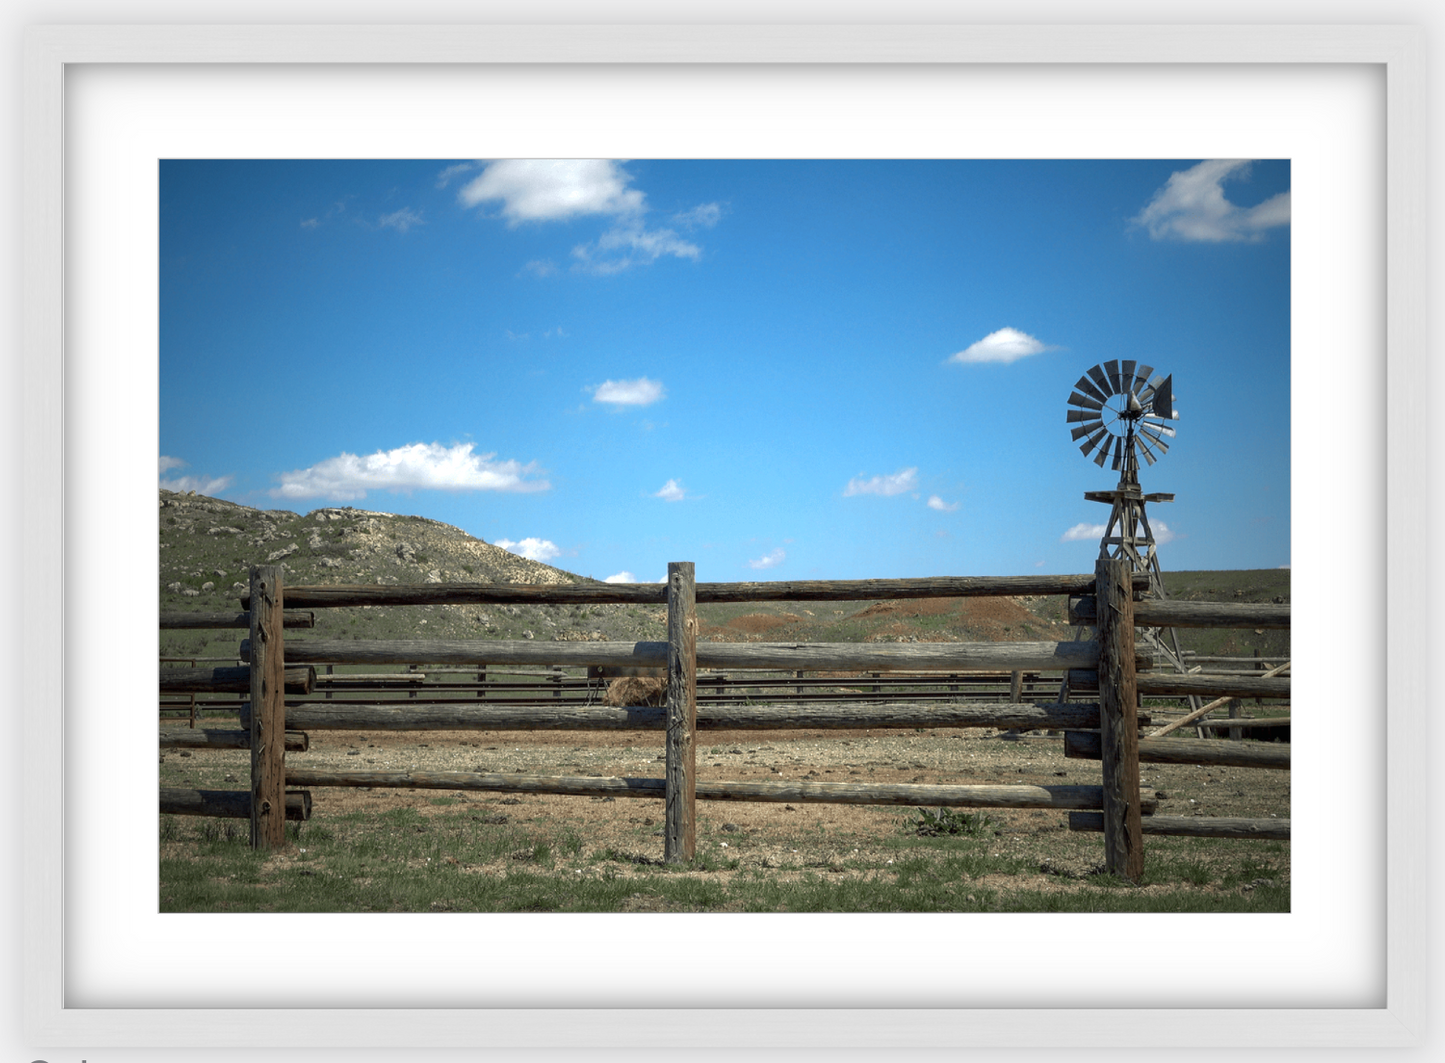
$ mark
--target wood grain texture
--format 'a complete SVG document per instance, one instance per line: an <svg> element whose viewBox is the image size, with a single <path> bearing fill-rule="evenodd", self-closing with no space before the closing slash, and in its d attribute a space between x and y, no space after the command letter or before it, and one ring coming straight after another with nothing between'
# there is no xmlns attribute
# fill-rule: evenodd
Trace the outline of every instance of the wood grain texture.
<svg viewBox="0 0 1445 1063"><path fill-rule="evenodd" d="M944 703L901 702L857 705L822 704L815 706L698 706L696 722L697 730L754 730L908 728L988 728L1030 730L1094 729L1099 726L1098 704L1081 703L1060 704ZM286 710L287 728L302 731L347 730L663 730L667 713L663 707L639 706L618 707L473 706L460 703L456 705L388 706L327 705L324 701L289 705ZM242 726L249 726L249 704L243 703L241 711Z"/></svg>
<svg viewBox="0 0 1445 1063"><path fill-rule="evenodd" d="M1154 835L1272 840L1290 840L1290 818L1265 818L1149 816L1143 819L1141 829L1144 834ZM1069 830L1102 832L1104 820L1102 812L1069 812Z"/></svg>
<svg viewBox="0 0 1445 1063"><path fill-rule="evenodd" d="M1136 689L1141 696L1182 696L1195 695L1212 696L1290 698L1290 679L1286 677L1267 677L1256 675L1215 675L1207 674L1185 675L1161 671L1157 673L1136 674ZM1070 689L1076 691L1098 690L1097 669L1076 669L1069 672Z"/></svg>
<svg viewBox="0 0 1445 1063"><path fill-rule="evenodd" d="M1061 642L901 643L697 643L697 668L796 671L1061 671L1074 668L1095 668L1098 657L1097 643L1090 641ZM291 640L286 645L290 664L319 663L363 665L401 664L460 665L544 665L667 668L667 642L606 642L584 643L488 640ZM1134 653L1135 670L1153 664L1148 654ZM251 640L241 642L240 657L249 661Z"/></svg>
<svg viewBox="0 0 1445 1063"><path fill-rule="evenodd" d="M668 595L667 626L668 639L666 713L666 784L664 830L664 859L668 864L693 860L696 846L696 773L695 740L697 708L696 697L696 631L694 566L692 562L668 563L667 582Z"/></svg>
<svg viewBox="0 0 1445 1063"><path fill-rule="evenodd" d="M1129 564L1124 560L1102 559L1096 563L1096 579L1100 724L1100 740L1104 794L1103 809L1106 870L1137 884L1143 873L1143 850L1140 824L1137 701L1134 654L1134 619Z"/></svg>
<svg viewBox="0 0 1445 1063"><path fill-rule="evenodd" d="M159 814L207 816L226 818L250 818L252 805L250 792L244 791L190 790L163 787L160 791ZM284 794L285 820L296 821L309 820L311 813L311 796L308 792L292 791Z"/></svg>
<svg viewBox="0 0 1445 1063"><path fill-rule="evenodd" d="M1217 602L1147 599L1134 603L1134 624L1143 627L1210 628L1245 628L1288 629L1290 625L1290 604ZM1097 618L1097 601L1092 595L1069 602L1069 624L1093 626Z"/></svg>
<svg viewBox="0 0 1445 1063"><path fill-rule="evenodd" d="M695 583L696 602L847 601L949 597L1086 594L1093 590L1094 577L1086 575L1010 577L950 577L903 579L713 583ZM369 605L666 603L667 586L654 584L529 585L513 584L454 583L382 586L364 585L298 585L287 592L293 608L308 609ZM1147 576L1136 577L1134 588L1141 592L1148 590ZM240 597L242 609L249 609L249 594Z"/></svg>
<svg viewBox="0 0 1445 1063"><path fill-rule="evenodd" d="M159 675L159 692L163 694L198 693L246 693L250 692L251 668L246 665L208 668L161 668ZM312 692L316 679L315 667L304 665L284 668L284 692L289 695L306 695Z"/></svg>
<svg viewBox="0 0 1445 1063"><path fill-rule="evenodd" d="M249 682L252 711L250 723L251 789L249 808L252 848L277 849L284 845L285 806L284 801L284 655L282 570L280 566L254 566L250 573L251 597L256 606L251 611L250 642L254 650L250 666Z"/></svg>
<svg viewBox="0 0 1445 1063"><path fill-rule="evenodd" d="M775 781L758 782L700 781L695 785L698 800L902 805L920 807L1100 809L1103 801L1101 786L964 785ZM364 787L653 798L665 797L665 778L540 776L505 773L431 772L330 772L298 768L290 773L294 787ZM1158 805L1152 793L1140 795L1141 806L1151 810Z"/></svg>
<svg viewBox="0 0 1445 1063"><path fill-rule="evenodd" d="M234 730L212 729L167 729L159 732L159 749L250 749L249 711L242 729ZM306 734L298 731L286 730L284 737L284 749L290 752L305 752L309 750L309 739Z"/></svg>
<svg viewBox="0 0 1445 1063"><path fill-rule="evenodd" d="M161 614L159 628L179 630L240 628L249 629L250 623L249 612L236 613L181 613ZM288 610L283 612L283 627L288 628L315 628L315 613L310 611Z"/></svg>
<svg viewBox="0 0 1445 1063"><path fill-rule="evenodd" d="M1286 743L1269 743L1190 738L1146 738L1138 739L1138 759L1143 762L1266 768L1286 771L1291 767L1290 745ZM1085 733L1067 732L1065 736L1065 757L1081 759L1101 759L1101 746L1099 736Z"/></svg>

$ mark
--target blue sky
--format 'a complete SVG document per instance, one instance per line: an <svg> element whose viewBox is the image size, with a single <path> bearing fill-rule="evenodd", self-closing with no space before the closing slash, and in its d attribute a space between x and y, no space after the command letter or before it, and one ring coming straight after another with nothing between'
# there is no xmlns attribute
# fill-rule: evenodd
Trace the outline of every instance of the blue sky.
<svg viewBox="0 0 1445 1063"><path fill-rule="evenodd" d="M1139 475L1146 491L1174 491L1176 502L1150 507L1164 569L1272 568L1290 564L1290 169L1287 161L1150 161L163 161L160 170L160 485L298 513L336 505L430 517L549 564L597 579L661 580L668 561L694 560L700 581L1091 572L1108 508L1082 497L1118 481L1079 452L1064 418L1073 384L1091 365L1132 358L1173 376L1178 433L1168 454Z"/></svg>

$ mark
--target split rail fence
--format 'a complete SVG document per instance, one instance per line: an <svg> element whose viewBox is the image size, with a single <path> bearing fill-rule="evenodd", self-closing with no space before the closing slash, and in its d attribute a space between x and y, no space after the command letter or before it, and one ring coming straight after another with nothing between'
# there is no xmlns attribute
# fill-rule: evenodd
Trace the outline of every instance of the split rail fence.
<svg viewBox="0 0 1445 1063"><path fill-rule="evenodd" d="M433 584L402 586L282 586L281 566L254 566L240 613L200 620L163 616L163 625L247 628L238 667L163 671L163 693L243 693L240 730L162 730L161 747L251 749L250 791L161 790L161 813L249 817L254 848L282 846L286 820L309 819L313 787L366 787L659 798L664 802L664 859L682 863L694 857L696 800L1066 809L1071 830L1103 831L1106 871L1137 881L1143 871L1143 834L1268 838L1289 838L1289 820L1157 816L1155 795L1140 788L1140 760L1288 769L1289 746L1161 738L1235 697L1289 697L1289 679L1274 673L1226 676L1154 674L1152 658L1136 644L1135 626L1289 627L1289 606L1140 600L1149 580L1120 561L1100 560L1093 576L1020 577L697 584L692 562L670 563L666 585L581 585ZM698 781L694 738L699 729L891 728L927 726L1062 731L1067 756L1101 760L1102 785L1040 786ZM1071 620L1096 628L1092 641L976 643L697 643L697 602L838 601L991 595L1068 595ZM664 730L665 769L663 778L608 778L450 772L335 772L285 768L284 753L308 749L310 730L462 730ZM668 680L664 706L406 704L403 700L369 705L285 701L316 690L318 663L352 665L527 666L662 670ZM286 630L314 627L314 609L369 605L594 604L667 604L667 641L586 643L483 640L287 640ZM1096 702L923 702L902 700L842 705L790 700L782 690L773 705L698 704L698 668L736 671L893 673L1040 672L1067 675L1067 689L1095 693ZM1216 702L1141 738L1140 698L1223 694Z"/></svg>

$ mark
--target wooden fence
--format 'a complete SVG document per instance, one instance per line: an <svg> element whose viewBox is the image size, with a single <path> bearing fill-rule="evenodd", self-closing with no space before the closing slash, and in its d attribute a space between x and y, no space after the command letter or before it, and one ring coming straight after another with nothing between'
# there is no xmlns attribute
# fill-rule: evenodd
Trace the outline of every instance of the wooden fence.
<svg viewBox="0 0 1445 1063"><path fill-rule="evenodd" d="M1270 746L1262 756L1249 745L1140 737L1139 698L1222 692L1228 697L1288 697L1288 680L1273 676L1182 676L1150 673L1154 662L1135 645L1134 626L1288 627L1289 607L1137 601L1149 582L1121 561L1100 560L1093 576L1023 577L697 584L692 562L670 563L664 585L539 586L494 584L431 584L411 586L283 586L280 566L253 567L241 613L206 618L216 626L248 628L239 668L190 669L184 677L166 672L164 682L184 692L242 689L248 696L239 730L170 731L161 735L161 747L251 749L251 788L245 792L162 790L162 813L250 816L253 847L283 845L285 820L310 816L312 787L384 787L660 798L664 801L664 859L680 863L694 856L696 800L724 800L1068 809L1070 829L1103 831L1106 870L1137 881L1142 872L1143 833L1288 838L1289 821L1154 817L1156 801L1140 788L1140 759L1288 768L1289 746ZM1064 731L1066 755L1101 760L1102 786L1006 786L696 781L695 734L710 728L879 728L922 726ZM834 601L987 595L1068 595L1071 617L1096 627L1098 637L1088 642L929 643L697 643L697 602ZM284 752L307 749L307 731L322 729L663 729L666 737L663 778L605 778L450 772L330 772L285 769ZM315 690L317 663L354 665L545 666L664 670L669 682L663 707L544 706L305 703L287 708L285 696ZM464 640L286 640L285 630L314 626L314 609L369 605L619 603L666 603L667 639L662 642L556 642ZM926 704L884 701L869 704L697 705L698 669L956 674L971 671L1068 673L1070 689L1097 691L1096 702Z"/></svg>

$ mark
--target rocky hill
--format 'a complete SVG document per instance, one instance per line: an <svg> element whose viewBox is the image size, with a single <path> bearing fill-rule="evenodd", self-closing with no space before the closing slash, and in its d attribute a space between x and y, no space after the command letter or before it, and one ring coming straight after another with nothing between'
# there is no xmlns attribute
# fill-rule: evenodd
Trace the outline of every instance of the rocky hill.
<svg viewBox="0 0 1445 1063"><path fill-rule="evenodd" d="M280 564L286 584L382 584L446 582L573 584L595 582L513 554L436 520L347 508L326 507L301 515L287 510L263 510L200 495L159 490L159 590L161 611L221 612L238 608L238 596L247 589L250 565ZM390 637L594 639L661 638L666 618L657 608L612 605L591 607L467 606L338 609L319 612L315 637L386 638ZM162 632L162 653L208 653L209 637L190 633Z"/></svg>

